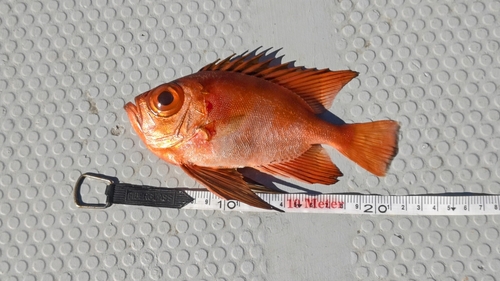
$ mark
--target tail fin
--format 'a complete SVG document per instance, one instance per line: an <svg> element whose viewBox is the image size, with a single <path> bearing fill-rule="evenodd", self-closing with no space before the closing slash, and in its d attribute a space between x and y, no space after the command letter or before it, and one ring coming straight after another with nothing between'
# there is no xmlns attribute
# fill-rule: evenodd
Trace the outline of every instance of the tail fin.
<svg viewBox="0 0 500 281"><path fill-rule="evenodd" d="M368 171L378 176L384 176L393 158L397 153L399 124L395 121L389 120L384 120L367 123L349 124L339 126L334 137L332 146L347 157Z"/></svg>

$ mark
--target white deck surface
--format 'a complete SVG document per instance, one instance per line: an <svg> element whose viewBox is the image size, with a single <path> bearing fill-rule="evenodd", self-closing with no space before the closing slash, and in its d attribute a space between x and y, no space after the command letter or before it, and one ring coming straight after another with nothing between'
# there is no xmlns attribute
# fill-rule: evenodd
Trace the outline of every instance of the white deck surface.
<svg viewBox="0 0 500 281"><path fill-rule="evenodd" d="M94 172L115 176L125 182L171 187L179 186L200 187L178 168L164 163L146 149L129 124L123 105L145 90L193 72L216 59L262 46L280 48L285 60L309 67L356 70L361 74L340 92L330 111L347 123L391 118L401 123L400 148L386 178L379 178L371 175L329 148L329 153L345 175L335 186L302 186L322 192L354 192L393 195L440 193L500 193L499 151L500 147L500 1L229 1L144 1L104 0L18 1L2 0L0 4L0 280L371 280L456 280L481 281L500 280L499 216L449 217L412 217L184 211L117 205L103 211L77 209L72 198L73 185L81 173Z"/></svg>

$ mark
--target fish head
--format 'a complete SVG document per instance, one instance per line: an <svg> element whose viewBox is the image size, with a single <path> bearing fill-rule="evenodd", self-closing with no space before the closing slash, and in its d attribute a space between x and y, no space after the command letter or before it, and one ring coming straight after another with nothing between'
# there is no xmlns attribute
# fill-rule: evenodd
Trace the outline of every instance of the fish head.
<svg viewBox="0 0 500 281"><path fill-rule="evenodd" d="M170 148L180 144L184 141L190 139L196 132L199 127L206 119L206 109L204 103L201 84L195 82L188 79L184 79L185 81L178 80L158 86L135 97L135 104L131 102L127 103L124 107L127 113L132 126L138 135L149 148L158 149Z"/></svg>

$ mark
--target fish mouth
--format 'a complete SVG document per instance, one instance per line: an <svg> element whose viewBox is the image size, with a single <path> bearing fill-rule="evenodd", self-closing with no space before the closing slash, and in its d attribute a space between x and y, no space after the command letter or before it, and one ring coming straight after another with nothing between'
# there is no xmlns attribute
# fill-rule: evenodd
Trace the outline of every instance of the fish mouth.
<svg viewBox="0 0 500 281"><path fill-rule="evenodd" d="M142 122L142 119L139 110L137 106L131 102L128 102L124 107L125 111L126 111L130 121L132 125L137 132L141 132L142 130L141 126Z"/></svg>

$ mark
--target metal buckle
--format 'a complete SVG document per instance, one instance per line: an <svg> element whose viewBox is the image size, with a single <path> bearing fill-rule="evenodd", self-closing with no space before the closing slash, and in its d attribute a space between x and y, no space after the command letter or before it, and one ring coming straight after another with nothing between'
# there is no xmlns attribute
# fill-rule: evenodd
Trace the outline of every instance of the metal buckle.
<svg viewBox="0 0 500 281"><path fill-rule="evenodd" d="M106 194L107 195L106 199L106 203L87 203L82 201L81 195L80 190L81 192L81 187L86 178L89 178L105 182L109 186L115 183L111 178L102 175L90 173L85 173L80 176L76 182L74 189L74 200L76 205L81 208L94 209L105 209L111 206L113 204L110 200L110 196Z"/></svg>

